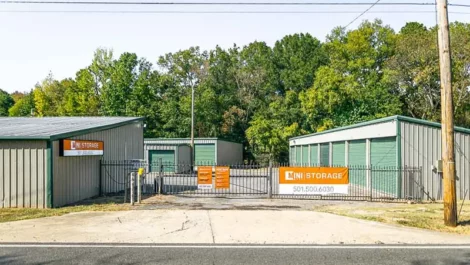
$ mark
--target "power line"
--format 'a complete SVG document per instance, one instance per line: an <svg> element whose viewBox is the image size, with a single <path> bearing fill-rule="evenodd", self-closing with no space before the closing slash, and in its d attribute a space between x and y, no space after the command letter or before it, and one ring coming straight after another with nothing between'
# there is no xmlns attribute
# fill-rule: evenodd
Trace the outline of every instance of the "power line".
<svg viewBox="0 0 470 265"><path fill-rule="evenodd" d="M379 0L376 1L376 2L372 4L372 5L359 15L346 25L345 28L349 28L347 27L349 26L356 21L375 6L381 1Z"/></svg>
<svg viewBox="0 0 470 265"><path fill-rule="evenodd" d="M0 13L97 13L136 14L357 14L363 11L186 11L176 10L172 11L152 10L106 10L0 10ZM367 13L380 14L394 13L399 14L409 14L430 13L434 13L435 11L418 11L373 11ZM470 14L470 12L448 12L454 14Z"/></svg>
<svg viewBox="0 0 470 265"><path fill-rule="evenodd" d="M463 7L470 7L470 5L466 4L450 4L449 2L448 6Z"/></svg>
<svg viewBox="0 0 470 265"><path fill-rule="evenodd" d="M250 6L341 6L352 6L371 5L404 6L431 6L435 5L434 3L424 2L385 2L381 3L353 2L165 2L157 1L149 2L151 1L141 2L117 1L43 1L21 0L1 0L0 4L60 4L83 5L178 5L193 6L197 5L202 6L214 5L221 6L231 6L235 5Z"/></svg>

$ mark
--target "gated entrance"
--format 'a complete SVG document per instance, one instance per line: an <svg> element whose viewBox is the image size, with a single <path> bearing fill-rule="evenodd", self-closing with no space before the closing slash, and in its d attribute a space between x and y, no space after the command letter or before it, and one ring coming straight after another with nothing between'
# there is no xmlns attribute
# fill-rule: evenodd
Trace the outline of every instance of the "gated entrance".
<svg viewBox="0 0 470 265"><path fill-rule="evenodd" d="M129 177L131 172L135 172L138 167L146 169L140 180L142 194L169 194L181 196L226 197L253 197L276 198L320 199L331 200L358 200L381 201L414 200L433 199L428 197L426 192L423 188L421 169L417 168L374 167L354 166L348 166L349 178L348 183L341 193L337 193L321 192L311 194L299 192L286 193L280 189L280 167L288 165L260 165L256 164L246 165L227 165L223 166L199 163L199 165L193 166L186 164L176 164L160 159L156 161L143 161L136 165L134 161L131 167L127 161L101 161L102 187L110 185L121 185L124 190L129 189ZM201 176L204 170L204 177Z"/></svg>

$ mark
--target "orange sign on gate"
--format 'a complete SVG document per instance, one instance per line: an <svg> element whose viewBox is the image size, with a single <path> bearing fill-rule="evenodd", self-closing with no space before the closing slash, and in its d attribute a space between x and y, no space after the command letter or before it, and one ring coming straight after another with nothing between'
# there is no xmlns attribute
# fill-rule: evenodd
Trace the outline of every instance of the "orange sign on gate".
<svg viewBox="0 0 470 265"><path fill-rule="evenodd" d="M198 184L212 184L212 167L208 166L199 166L198 169Z"/></svg>
<svg viewBox="0 0 470 265"><path fill-rule="evenodd" d="M212 167L208 166L199 166L197 171L198 181L198 189L212 189Z"/></svg>
<svg viewBox="0 0 470 265"><path fill-rule="evenodd" d="M279 177L279 184L327 184L331 185L344 184L349 184L348 167L336 167L338 168L330 167L281 167Z"/></svg>
<svg viewBox="0 0 470 265"><path fill-rule="evenodd" d="M215 171L216 179L216 189L229 189L230 187L230 168L228 167L216 167Z"/></svg>

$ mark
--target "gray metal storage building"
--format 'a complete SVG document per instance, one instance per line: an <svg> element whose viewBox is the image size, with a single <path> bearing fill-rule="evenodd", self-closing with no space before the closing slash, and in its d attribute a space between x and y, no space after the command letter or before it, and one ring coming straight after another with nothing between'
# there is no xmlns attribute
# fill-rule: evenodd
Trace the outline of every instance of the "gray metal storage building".
<svg viewBox="0 0 470 265"><path fill-rule="evenodd" d="M343 166L369 166L398 168L409 167L420 167L422 172L420 182L425 192L435 199L442 199L442 177L439 171L439 160L441 160L441 124L403 116L394 116L380 119L293 138L289 140L290 149L289 156L291 165L315 166L319 165L328 166L334 165ZM466 190L470 190L470 129L455 127L455 146L457 181L457 190L458 198L463 199ZM394 185L398 193L403 192L399 189L404 177L399 174L390 174L387 181Z"/></svg>
<svg viewBox="0 0 470 265"><path fill-rule="evenodd" d="M228 141L216 138L195 138L195 165L230 165L243 163L243 149L242 144ZM165 163L184 164L190 164L190 138L149 138L144 140L145 158L150 163L161 158ZM186 147L188 148L182 148L182 146Z"/></svg>
<svg viewBox="0 0 470 265"><path fill-rule="evenodd" d="M0 208L16 207L49 208L61 206L99 195L100 189L103 193L120 191L124 188L116 183L101 183L100 178L100 159L110 160L143 159L143 119L134 117L48 117L46 118L0 118L0 173ZM102 142L103 148L102 155L62 156L61 152L64 139L69 142L92 141Z"/></svg>

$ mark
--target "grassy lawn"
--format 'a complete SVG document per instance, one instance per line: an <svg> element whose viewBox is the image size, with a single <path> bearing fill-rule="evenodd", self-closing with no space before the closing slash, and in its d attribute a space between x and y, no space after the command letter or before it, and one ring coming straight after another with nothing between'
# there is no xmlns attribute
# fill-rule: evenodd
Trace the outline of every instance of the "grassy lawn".
<svg viewBox="0 0 470 265"><path fill-rule="evenodd" d="M369 207L367 204L331 205L313 207L315 211L325 212L362 219L381 222L391 224L401 225L438 231L470 235L470 204L467 200L462 209L461 215L459 217L459 223L458 227L454 228L444 226L443 221L443 206L442 202L434 203L408 204L388 203L371 203ZM459 212L462 203L461 201L457 203Z"/></svg>
<svg viewBox="0 0 470 265"><path fill-rule="evenodd" d="M117 197L107 197L95 199L86 200L80 203L80 204L51 209L40 209L18 208L14 208L0 209L0 222L6 222L53 216L58 216L70 213L86 211L117 211L128 210L132 208L128 203L123 205L121 196Z"/></svg>

